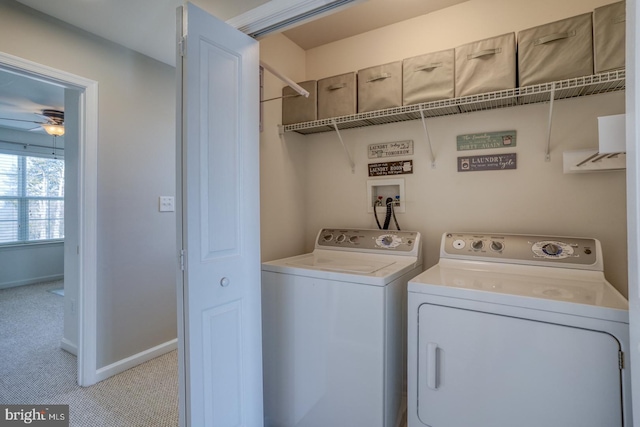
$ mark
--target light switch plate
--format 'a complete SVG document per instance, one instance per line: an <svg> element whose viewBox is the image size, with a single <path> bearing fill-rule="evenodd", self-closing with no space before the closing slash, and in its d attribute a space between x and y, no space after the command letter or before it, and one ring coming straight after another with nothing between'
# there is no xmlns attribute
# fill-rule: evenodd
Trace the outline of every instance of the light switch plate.
<svg viewBox="0 0 640 427"><path fill-rule="evenodd" d="M159 211L162 212L174 212L175 210L175 201L174 197L170 196L160 196L159 199Z"/></svg>

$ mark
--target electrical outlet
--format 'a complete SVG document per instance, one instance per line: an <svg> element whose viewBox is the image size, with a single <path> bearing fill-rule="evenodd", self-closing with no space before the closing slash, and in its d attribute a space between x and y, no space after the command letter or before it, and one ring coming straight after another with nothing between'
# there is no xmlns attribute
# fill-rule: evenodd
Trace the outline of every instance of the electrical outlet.
<svg viewBox="0 0 640 427"><path fill-rule="evenodd" d="M162 212L174 212L175 210L175 204L174 197L170 196L160 196L159 199L159 211Z"/></svg>

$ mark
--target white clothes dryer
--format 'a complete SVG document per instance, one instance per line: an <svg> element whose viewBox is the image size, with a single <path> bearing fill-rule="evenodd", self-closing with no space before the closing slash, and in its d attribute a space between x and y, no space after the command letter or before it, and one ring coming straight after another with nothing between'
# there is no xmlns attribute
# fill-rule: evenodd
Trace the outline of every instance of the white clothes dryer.
<svg viewBox="0 0 640 427"><path fill-rule="evenodd" d="M408 280L422 271L421 236L416 232L382 230L322 229L317 236L313 253L262 263L263 354L265 427L396 427L403 412L401 403L406 391L406 289Z"/></svg>
<svg viewBox="0 0 640 427"><path fill-rule="evenodd" d="M628 302L604 277L601 244L596 239L472 233L445 233L442 238L439 263L411 280L408 291L408 427L541 427L619 427L632 425L629 367L624 360L628 349Z"/></svg>

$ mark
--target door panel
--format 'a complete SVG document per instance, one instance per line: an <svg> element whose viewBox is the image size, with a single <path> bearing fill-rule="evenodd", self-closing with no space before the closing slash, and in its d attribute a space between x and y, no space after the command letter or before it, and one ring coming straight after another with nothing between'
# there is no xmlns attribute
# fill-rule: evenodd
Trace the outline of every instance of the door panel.
<svg viewBox="0 0 640 427"><path fill-rule="evenodd" d="M179 9L179 32L185 40L179 73L182 83L179 93L180 111L179 171L181 178L179 198L182 208L179 218L185 259L179 295L183 304L180 341L185 367L181 381L186 426L198 427L262 426L262 377L259 234L259 146L258 142L259 54L257 42L191 4Z"/></svg>
<svg viewBox="0 0 640 427"><path fill-rule="evenodd" d="M240 85L241 57L227 51L225 47L205 39L199 40L201 76L199 91L201 95L200 100L201 117L199 142L200 142L201 181L202 185L201 196L203 211L201 217L203 235L208 237L202 239L204 260L239 254L238 205L239 200L238 186L242 179L240 175L242 170L236 142L240 136L238 103L241 89ZM216 141L219 145L210 146L209 141Z"/></svg>
<svg viewBox="0 0 640 427"><path fill-rule="evenodd" d="M556 427L577 426L586 427L622 427L621 378L618 363L619 342L612 336L601 332L468 310L423 303L419 309L418 385L418 415L423 424L432 427L468 426L481 427Z"/></svg>

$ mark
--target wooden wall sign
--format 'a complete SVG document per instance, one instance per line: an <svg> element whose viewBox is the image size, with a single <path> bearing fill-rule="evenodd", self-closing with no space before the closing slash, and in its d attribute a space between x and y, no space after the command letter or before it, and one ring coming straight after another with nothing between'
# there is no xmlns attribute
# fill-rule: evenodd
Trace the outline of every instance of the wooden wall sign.
<svg viewBox="0 0 640 427"><path fill-rule="evenodd" d="M373 163L368 165L370 177L381 176L395 175L406 174L413 174L413 167L412 160L405 160L403 161L389 162Z"/></svg>
<svg viewBox="0 0 640 427"><path fill-rule="evenodd" d="M413 140L407 140L405 141L401 141L385 143L371 144L368 147L368 158L370 159L386 157L403 156L413 155Z"/></svg>
<svg viewBox="0 0 640 427"><path fill-rule="evenodd" d="M511 153L507 154L497 154L477 156L458 157L457 161L458 163L458 172L482 171L516 169L517 167L517 162L516 153Z"/></svg>
<svg viewBox="0 0 640 427"><path fill-rule="evenodd" d="M510 131L492 132L474 134L460 135L457 136L457 150L460 151L486 149L503 148L516 146L516 133L515 129Z"/></svg>

